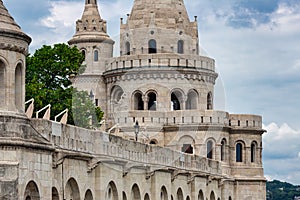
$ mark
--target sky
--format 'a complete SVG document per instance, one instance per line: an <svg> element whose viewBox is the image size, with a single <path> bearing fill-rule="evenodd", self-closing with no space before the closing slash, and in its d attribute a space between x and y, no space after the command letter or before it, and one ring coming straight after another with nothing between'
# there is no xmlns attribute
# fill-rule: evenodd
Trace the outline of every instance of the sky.
<svg viewBox="0 0 300 200"><path fill-rule="evenodd" d="M216 109L229 111L231 113L256 114L263 116L263 128L268 131L263 137L263 160L266 177L270 180L276 179L300 185L300 59L300 0L227 0L223 1L207 0L185 0L190 19L193 20L194 16L198 16L201 49L201 54L210 56L216 60L216 65L219 76L216 86L215 103ZM43 45L49 45L60 42L67 42L75 32L75 21L80 18L83 10L84 0L3 0L5 5L22 29L33 38L30 49L31 54ZM130 12L134 0L102 0L98 2L101 15L108 22L108 33L113 39L118 40L120 17L126 18L126 14Z"/></svg>

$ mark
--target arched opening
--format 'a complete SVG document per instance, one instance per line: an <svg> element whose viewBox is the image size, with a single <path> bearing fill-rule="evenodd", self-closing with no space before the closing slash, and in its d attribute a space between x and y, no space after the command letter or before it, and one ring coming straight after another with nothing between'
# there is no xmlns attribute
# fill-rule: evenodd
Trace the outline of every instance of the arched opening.
<svg viewBox="0 0 300 200"><path fill-rule="evenodd" d="M94 50L94 60L96 63L99 59L99 54L98 50Z"/></svg>
<svg viewBox="0 0 300 200"><path fill-rule="evenodd" d="M181 91L177 90L176 90L172 92L171 95L171 109L172 111L181 110L183 109L183 107L181 103L183 100L183 93Z"/></svg>
<svg viewBox="0 0 300 200"><path fill-rule="evenodd" d="M157 47L156 40L152 39L150 41L149 39L148 46L148 52L149 54L153 54L157 53Z"/></svg>
<svg viewBox="0 0 300 200"><path fill-rule="evenodd" d="M5 107L6 97L6 78L5 73L6 67L5 69L5 65L0 59L0 107Z"/></svg>
<svg viewBox="0 0 300 200"><path fill-rule="evenodd" d="M137 91L134 95L133 99L134 109L135 110L144 110L144 104L142 96L142 93L138 92Z"/></svg>
<svg viewBox="0 0 300 200"><path fill-rule="evenodd" d="M207 158L212 159L213 159L213 143L210 139L207 143Z"/></svg>
<svg viewBox="0 0 300 200"><path fill-rule="evenodd" d="M184 200L183 193L181 188L180 187L177 191L177 196L176 194L177 198L176 200Z"/></svg>
<svg viewBox="0 0 300 200"><path fill-rule="evenodd" d="M120 102L122 98L124 93L123 89L119 86L117 86L117 85L113 87L111 91L111 101L116 104Z"/></svg>
<svg viewBox="0 0 300 200"><path fill-rule="evenodd" d="M130 55L130 43L128 42L126 42L125 45L126 50L125 51L126 55Z"/></svg>
<svg viewBox="0 0 300 200"><path fill-rule="evenodd" d="M207 110L212 110L213 108L213 103L212 94L210 91L207 96Z"/></svg>
<svg viewBox="0 0 300 200"><path fill-rule="evenodd" d="M202 190L200 190L198 194L198 200L204 200L204 195Z"/></svg>
<svg viewBox="0 0 300 200"><path fill-rule="evenodd" d="M125 192L123 190L122 196L122 200L127 200L127 197Z"/></svg>
<svg viewBox="0 0 300 200"><path fill-rule="evenodd" d="M86 59L86 51L83 49L82 48L81 52L84 58L85 61Z"/></svg>
<svg viewBox="0 0 300 200"><path fill-rule="evenodd" d="M24 198L26 200L40 200L40 196L39 191L37 185L34 181L30 181L27 185L25 189Z"/></svg>
<svg viewBox="0 0 300 200"><path fill-rule="evenodd" d="M134 184L132 188L131 194L132 198L132 200L141 200L140 190L137 184Z"/></svg>
<svg viewBox="0 0 300 200"><path fill-rule="evenodd" d="M182 152L189 154L193 154L193 148L191 144L183 144L182 148Z"/></svg>
<svg viewBox="0 0 300 200"><path fill-rule="evenodd" d="M55 187L52 187L52 200L59 200L59 196L58 191Z"/></svg>
<svg viewBox="0 0 300 200"><path fill-rule="evenodd" d="M162 186L161 191L161 196L160 194L161 198L159 199L164 200L168 200L168 196L167 191L165 186Z"/></svg>
<svg viewBox="0 0 300 200"><path fill-rule="evenodd" d="M229 200L232 200L232 197L230 195Z"/></svg>
<svg viewBox="0 0 300 200"><path fill-rule="evenodd" d="M147 96L148 96L148 110L150 110L155 111L156 109L157 103L156 94L153 92L149 92Z"/></svg>
<svg viewBox="0 0 300 200"><path fill-rule="evenodd" d="M187 196L186 200L190 200L190 198L191 197Z"/></svg>
<svg viewBox="0 0 300 200"><path fill-rule="evenodd" d="M156 139L152 139L149 144L156 145L158 144L158 141Z"/></svg>
<svg viewBox="0 0 300 200"><path fill-rule="evenodd" d="M221 161L225 161L226 157L225 158L226 154L225 152L226 150L226 139L224 138L221 143Z"/></svg>
<svg viewBox="0 0 300 200"><path fill-rule="evenodd" d="M108 185L106 190L105 197L106 200L118 200L118 195L117 188L114 182L112 180Z"/></svg>
<svg viewBox="0 0 300 200"><path fill-rule="evenodd" d="M194 90L192 90L188 93L186 105L186 109L189 110L197 109L198 101L198 93Z"/></svg>
<svg viewBox="0 0 300 200"><path fill-rule="evenodd" d="M184 41L183 40L179 40L178 42L178 46L177 49L179 54L183 54L184 52Z"/></svg>
<svg viewBox="0 0 300 200"><path fill-rule="evenodd" d="M72 179L69 179L66 185L65 192L65 197L64 197L65 199L80 200L80 194L78 185L75 179L74 178L70 178Z"/></svg>
<svg viewBox="0 0 300 200"><path fill-rule="evenodd" d="M215 195L213 191L212 191L210 195L210 200L215 200Z"/></svg>
<svg viewBox="0 0 300 200"><path fill-rule="evenodd" d="M93 196L91 190L87 190L85 194L85 196L84 200L93 200Z"/></svg>
<svg viewBox="0 0 300 200"><path fill-rule="evenodd" d="M22 77L22 65L20 64L18 64L15 70L15 105L18 110L22 109L23 103L22 103L23 101L23 97L22 99L23 95L22 82L23 82Z"/></svg>
<svg viewBox="0 0 300 200"><path fill-rule="evenodd" d="M150 200L149 194L147 193L146 192L144 199L145 200Z"/></svg>
<svg viewBox="0 0 300 200"><path fill-rule="evenodd" d="M252 142L251 147L251 161L252 163L255 162L256 158L256 151L257 143L256 142Z"/></svg>
<svg viewBox="0 0 300 200"><path fill-rule="evenodd" d="M236 146L236 162L243 162L243 154L242 156L243 152L243 148L242 150L243 146L242 143L237 143Z"/></svg>

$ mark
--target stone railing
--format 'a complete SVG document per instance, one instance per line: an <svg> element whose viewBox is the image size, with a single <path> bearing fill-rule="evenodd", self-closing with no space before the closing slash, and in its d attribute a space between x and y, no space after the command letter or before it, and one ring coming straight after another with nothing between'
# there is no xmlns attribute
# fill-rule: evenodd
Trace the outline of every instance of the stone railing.
<svg viewBox="0 0 300 200"><path fill-rule="evenodd" d="M49 140L52 144L58 148L76 152L80 151L86 153L91 154L96 157L99 156L108 156L114 158L123 159L149 165L157 165L161 167L171 167L181 169L185 169L197 171L205 173L220 174L221 172L221 167L219 162L217 161L194 155L187 154L162 147L144 144L124 139L120 137L104 133L99 131L89 130L73 126L60 124L56 122L40 119L31 119L32 126L44 137Z"/></svg>
<svg viewBox="0 0 300 200"><path fill-rule="evenodd" d="M206 125L212 125L233 127L248 128L261 128L262 124L262 120L261 116L253 115L236 115L228 114L227 112L211 110L180 110L178 111L169 111L165 112L153 111L137 111L121 112L115 113L112 117L113 121L121 126L127 126L133 124L137 121L142 125L158 126L179 125L187 125L191 124Z"/></svg>
<svg viewBox="0 0 300 200"><path fill-rule="evenodd" d="M157 54L133 55L122 56L115 58L113 58L108 61L106 65L106 72L127 69L145 67L172 67L193 68L207 70L211 71L215 71L215 61L208 57L201 56L195 55L191 55L163 53Z"/></svg>

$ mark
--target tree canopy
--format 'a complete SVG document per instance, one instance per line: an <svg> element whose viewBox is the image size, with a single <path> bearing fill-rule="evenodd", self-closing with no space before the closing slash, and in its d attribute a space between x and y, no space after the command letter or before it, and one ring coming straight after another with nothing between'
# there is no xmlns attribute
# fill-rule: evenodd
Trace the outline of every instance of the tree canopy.
<svg viewBox="0 0 300 200"><path fill-rule="evenodd" d="M88 92L84 91L78 91L72 87L72 84L69 78L77 75L83 72L85 68L82 64L84 57L80 51L75 47L72 48L65 44L56 44L53 46L49 46L45 45L39 49L31 56L27 56L26 61L26 100L33 98L35 99L34 107L36 111L51 103L51 120L58 114L67 108L69 109L68 122L70 124L74 124L86 128L91 128L97 124L97 121L100 121L103 114L99 108L95 107L92 101L89 97ZM92 120L80 119L78 118L91 118L92 115Z"/></svg>

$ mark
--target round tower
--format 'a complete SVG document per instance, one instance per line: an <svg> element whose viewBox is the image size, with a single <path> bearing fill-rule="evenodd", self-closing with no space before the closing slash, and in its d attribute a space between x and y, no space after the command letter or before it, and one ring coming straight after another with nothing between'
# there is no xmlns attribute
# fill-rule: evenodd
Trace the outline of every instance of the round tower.
<svg viewBox="0 0 300 200"><path fill-rule="evenodd" d="M114 42L107 33L106 21L101 18L98 8L97 4L97 0L85 0L85 6L84 11L81 19L76 22L76 32L72 39L68 41L69 45L77 47L82 52L85 57L86 69L84 74L100 74L104 72L105 68L105 59L113 57L113 46Z"/></svg>
<svg viewBox="0 0 300 200"><path fill-rule="evenodd" d="M214 113L213 108L214 85L218 75L215 71L215 61L211 58L199 54L198 27L196 17L194 21L190 21L183 0L135 0L131 13L127 15L126 22L121 18L120 39L120 51L121 56L110 60L106 67L106 71L103 75L107 85L108 111L112 124L118 124L125 137L134 138L134 123L139 122L141 138L165 146L176 146L181 148L183 144L194 144L199 146L202 141L198 140L191 141L190 135L194 135L199 124L212 123L224 124L225 113ZM197 152L201 150L198 146Z"/></svg>
<svg viewBox="0 0 300 200"><path fill-rule="evenodd" d="M25 91L25 57L28 52L28 47L32 39L24 33L22 31L8 12L3 3L2 0L0 0L0 112L7 112L7 111L19 113L24 113Z"/></svg>

